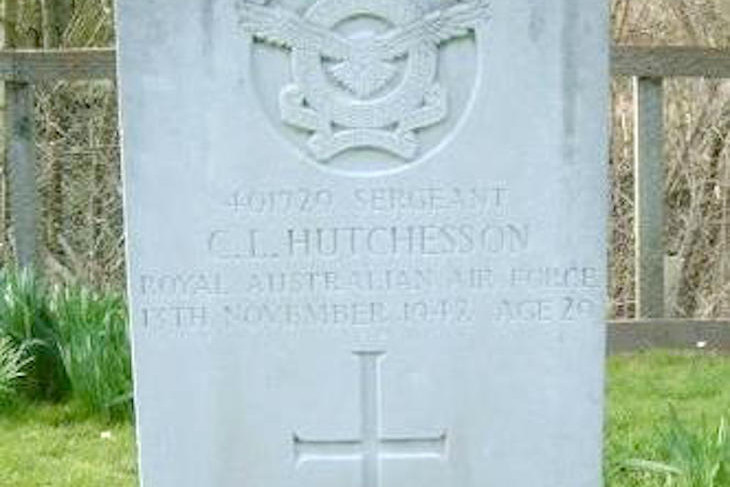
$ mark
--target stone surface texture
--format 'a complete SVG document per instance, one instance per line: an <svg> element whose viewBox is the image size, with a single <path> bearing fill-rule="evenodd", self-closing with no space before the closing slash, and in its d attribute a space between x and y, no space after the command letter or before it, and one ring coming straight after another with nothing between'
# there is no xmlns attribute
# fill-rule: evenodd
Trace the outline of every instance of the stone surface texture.
<svg viewBox="0 0 730 487"><path fill-rule="evenodd" d="M600 485L603 390L608 61L606 1L270 0L128 0L117 4L130 299L132 307L136 401L144 487L596 487Z"/></svg>

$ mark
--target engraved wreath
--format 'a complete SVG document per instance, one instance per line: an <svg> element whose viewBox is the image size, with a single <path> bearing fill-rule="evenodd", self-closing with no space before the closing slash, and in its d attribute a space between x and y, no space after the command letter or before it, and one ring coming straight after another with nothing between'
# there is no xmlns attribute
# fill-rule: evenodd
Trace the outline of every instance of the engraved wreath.
<svg viewBox="0 0 730 487"><path fill-rule="evenodd" d="M449 111L446 90L438 81L438 59L440 46L449 40L470 35L488 16L488 3L484 0L461 0L425 12L418 0L317 0L302 15L278 6L269 5L269 1L240 0L238 4L241 28L256 40L290 51L292 82L282 88L279 97L279 108L283 122L309 133L308 148L314 158L322 163L349 149L372 148L383 150L406 160L416 158L420 148L417 131L444 121ZM349 37L334 31L339 23L360 16L372 16L387 22L388 29L380 33L367 32ZM346 97L339 95L337 89L344 90Z"/></svg>

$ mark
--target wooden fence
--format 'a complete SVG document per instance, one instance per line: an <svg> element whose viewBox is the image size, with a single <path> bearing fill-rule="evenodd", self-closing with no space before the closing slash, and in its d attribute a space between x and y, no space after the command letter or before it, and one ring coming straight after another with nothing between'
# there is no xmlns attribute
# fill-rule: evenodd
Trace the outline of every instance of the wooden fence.
<svg viewBox="0 0 730 487"><path fill-rule="evenodd" d="M663 79L669 77L695 77L730 78L730 51L704 48L616 46L612 53L612 74L633 77L635 86L636 121L635 126L635 178L636 286L637 320L609 323L609 351L616 352L655 347L684 348L730 349L730 320L701 321L669 320L664 318L664 253L656 250L663 247L664 204L663 199L664 96ZM5 81L6 93L5 127L6 135L6 156L11 207L15 209L13 215L16 257L22 265L32 264L37 250L38 206L32 121L34 84L58 80L114 79L116 75L115 51L108 49L41 51L0 51L0 79Z"/></svg>

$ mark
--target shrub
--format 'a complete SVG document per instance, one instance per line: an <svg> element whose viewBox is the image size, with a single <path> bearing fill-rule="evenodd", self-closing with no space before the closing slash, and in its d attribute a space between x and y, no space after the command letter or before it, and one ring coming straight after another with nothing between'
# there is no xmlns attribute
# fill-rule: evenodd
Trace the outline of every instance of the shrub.
<svg viewBox="0 0 730 487"><path fill-rule="evenodd" d="M81 287L59 288L52 293L51 308L58 323L63 363L71 384L74 399L90 413L100 413L110 419L124 419L130 417L132 409L132 384L131 359L125 301L119 294L97 293Z"/></svg>

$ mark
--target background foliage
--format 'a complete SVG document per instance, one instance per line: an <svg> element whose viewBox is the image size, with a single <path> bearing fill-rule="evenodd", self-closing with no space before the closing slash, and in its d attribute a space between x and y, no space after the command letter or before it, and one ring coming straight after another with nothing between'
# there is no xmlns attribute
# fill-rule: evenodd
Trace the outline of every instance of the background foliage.
<svg viewBox="0 0 730 487"><path fill-rule="evenodd" d="M665 202L667 219L665 230L665 259L667 271L667 308L672 315L680 317L705 317L730 316L730 139L730 83L724 80L668 79L665 83L666 95L665 108L667 129ZM730 0L613 0L613 37L617 43L633 45L697 45L726 48L730 46ZM633 219L633 93L630 79L619 78L614 81L614 115L611 165L612 181L612 261L611 274L612 314L621 317L632 317L634 312Z"/></svg>

